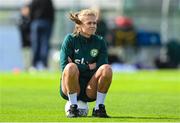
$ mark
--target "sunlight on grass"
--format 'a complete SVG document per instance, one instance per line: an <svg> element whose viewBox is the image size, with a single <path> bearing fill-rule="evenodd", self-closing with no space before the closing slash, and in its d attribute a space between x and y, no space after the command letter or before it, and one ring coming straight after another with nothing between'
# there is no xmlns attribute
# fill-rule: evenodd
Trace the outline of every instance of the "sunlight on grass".
<svg viewBox="0 0 180 123"><path fill-rule="evenodd" d="M16 74L12 73L1 73L0 76L0 101L1 105L0 114L0 121L3 122L20 122L20 121L24 122L28 121L33 122L41 121L52 122L88 122L86 121L95 122L113 122L122 121L126 122L131 121L155 121L159 122L174 121L180 121L180 71L141 71L133 73L114 73L113 81L106 99L106 108L108 113L112 118L107 119L101 118L91 118L92 109L96 103L94 102L89 105L90 109L88 117L84 118L80 118L70 119L66 118L64 111L64 106L66 101L62 99L59 95L59 87L60 73L50 73L46 72L29 74L24 72Z"/></svg>

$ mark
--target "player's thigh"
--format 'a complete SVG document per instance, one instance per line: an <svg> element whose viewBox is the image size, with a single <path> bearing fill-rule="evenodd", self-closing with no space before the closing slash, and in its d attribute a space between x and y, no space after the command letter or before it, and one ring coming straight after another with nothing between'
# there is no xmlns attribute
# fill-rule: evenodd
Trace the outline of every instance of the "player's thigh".
<svg viewBox="0 0 180 123"><path fill-rule="evenodd" d="M88 83L86 90L86 93L88 97L92 99L96 99L97 91L97 87L100 76L104 74L108 71L109 71L109 65L105 64L101 66L100 66L96 72L94 74Z"/></svg>
<svg viewBox="0 0 180 123"><path fill-rule="evenodd" d="M67 94L67 88L66 84L67 78L66 79L67 75L66 77L67 74L72 74L76 73L77 74L76 77L77 75L77 80L76 80L78 83L77 82L78 86L77 84L77 91L79 95L80 89L79 84L78 85L79 82L79 71L77 67L74 63L68 63L70 64L66 65L66 68L65 66L63 73L62 74L61 87L62 91L66 96ZM70 80L73 82L75 82L74 80Z"/></svg>
<svg viewBox="0 0 180 123"><path fill-rule="evenodd" d="M87 96L92 99L96 99L97 89L98 80L101 73L101 69L99 68L94 74L91 78L87 85L86 92Z"/></svg>
<svg viewBox="0 0 180 123"><path fill-rule="evenodd" d="M65 95L67 96L68 94L66 83L62 80L64 79L61 79L61 83L60 88L61 90L64 94ZM81 88L80 90L79 79L78 81L77 85L78 83L76 90L78 95L79 95Z"/></svg>
<svg viewBox="0 0 180 123"><path fill-rule="evenodd" d="M67 93L66 84L64 80L63 82L64 78L64 72L62 73L61 86L61 90L67 97Z"/></svg>

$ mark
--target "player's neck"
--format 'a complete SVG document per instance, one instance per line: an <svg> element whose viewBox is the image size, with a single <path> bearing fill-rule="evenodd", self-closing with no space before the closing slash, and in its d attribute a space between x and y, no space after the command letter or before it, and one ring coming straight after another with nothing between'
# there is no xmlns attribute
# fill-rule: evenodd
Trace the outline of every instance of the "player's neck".
<svg viewBox="0 0 180 123"><path fill-rule="evenodd" d="M81 35L87 38L90 38L91 35L88 34L83 32L80 32Z"/></svg>

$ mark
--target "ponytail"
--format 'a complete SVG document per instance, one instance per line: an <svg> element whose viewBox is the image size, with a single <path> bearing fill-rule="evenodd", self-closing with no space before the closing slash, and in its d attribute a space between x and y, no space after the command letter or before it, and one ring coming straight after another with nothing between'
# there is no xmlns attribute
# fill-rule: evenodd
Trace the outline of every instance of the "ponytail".
<svg viewBox="0 0 180 123"><path fill-rule="evenodd" d="M78 35L79 34L81 30L80 26L82 23L82 21L81 21L84 16L96 16L97 18L97 14L94 10L90 9L83 9L85 10L81 10L80 12L73 13L69 13L69 19L73 21L75 23L75 27L73 33L74 35Z"/></svg>
<svg viewBox="0 0 180 123"><path fill-rule="evenodd" d="M74 35L78 35L80 32L80 30L79 25L83 23L79 20L78 15L80 14L78 13L69 13L69 19L73 21L74 23L75 21L75 27L73 33Z"/></svg>

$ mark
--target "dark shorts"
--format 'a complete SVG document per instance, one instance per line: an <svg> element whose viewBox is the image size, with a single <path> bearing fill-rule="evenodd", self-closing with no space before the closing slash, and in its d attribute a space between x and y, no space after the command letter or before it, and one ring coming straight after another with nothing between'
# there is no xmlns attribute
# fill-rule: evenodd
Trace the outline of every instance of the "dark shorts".
<svg viewBox="0 0 180 123"><path fill-rule="evenodd" d="M92 76L88 76L90 77L79 77L80 92L80 93L77 98L79 100L81 100L85 102L92 102L96 100L97 99L92 99L87 96L86 91L87 85L90 80ZM63 98L66 100L68 100L68 97L63 93L61 85L61 80L60 82L60 94L62 97Z"/></svg>

